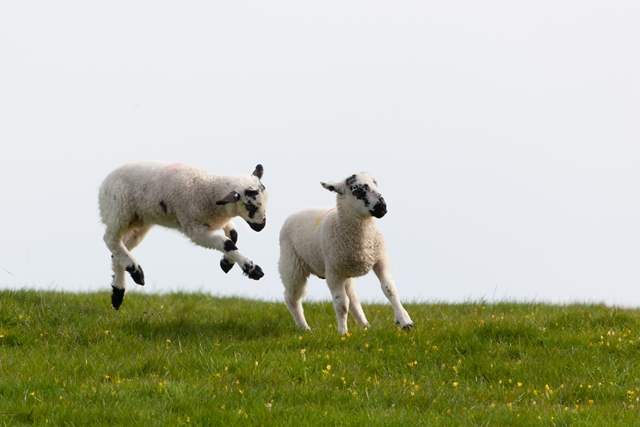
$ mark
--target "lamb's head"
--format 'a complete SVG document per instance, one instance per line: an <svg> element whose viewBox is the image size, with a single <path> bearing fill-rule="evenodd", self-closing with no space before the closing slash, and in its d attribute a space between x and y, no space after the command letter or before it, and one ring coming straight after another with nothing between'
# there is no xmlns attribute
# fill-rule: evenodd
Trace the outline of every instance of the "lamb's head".
<svg viewBox="0 0 640 427"><path fill-rule="evenodd" d="M385 201L378 189L377 183L373 177L366 172L353 175L340 182L331 182L327 183L323 182L320 184L326 189L338 193L339 204L345 204L346 207L362 217L373 216L377 218L382 218L387 212L387 206Z"/></svg>
<svg viewBox="0 0 640 427"><path fill-rule="evenodd" d="M262 165L258 164L251 176L247 176L239 177L238 188L234 189L226 196L215 203L219 205L226 205L233 202L237 207L236 214L245 220L250 227L255 231L261 231L266 225L266 212L268 193L265 187L260 180L264 171Z"/></svg>

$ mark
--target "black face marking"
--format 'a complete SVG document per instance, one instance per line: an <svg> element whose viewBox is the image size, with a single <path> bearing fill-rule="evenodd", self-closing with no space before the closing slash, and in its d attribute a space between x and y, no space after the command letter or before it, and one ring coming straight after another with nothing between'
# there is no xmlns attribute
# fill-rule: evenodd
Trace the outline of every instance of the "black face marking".
<svg viewBox="0 0 640 427"><path fill-rule="evenodd" d="M355 183L356 179L357 178L355 174L346 179L346 182L347 186L350 186Z"/></svg>
<svg viewBox="0 0 640 427"><path fill-rule="evenodd" d="M238 249L235 244L231 239L229 239L225 241L224 246L224 250L227 252L233 251Z"/></svg>
<svg viewBox="0 0 640 427"><path fill-rule="evenodd" d="M259 190L247 189L244 192L245 196L249 197L250 198L255 199L258 195L260 191Z"/></svg>
<svg viewBox="0 0 640 427"><path fill-rule="evenodd" d="M231 240L235 243L237 243L238 238L238 234L236 230L235 229L230 231L230 236L229 236Z"/></svg>
<svg viewBox="0 0 640 427"><path fill-rule="evenodd" d="M161 200L160 203L159 203L162 209L165 214L168 212L167 205L164 200Z"/></svg>
<svg viewBox="0 0 640 427"><path fill-rule="evenodd" d="M370 205L367 195L370 190L369 184L353 184L349 186L352 194L358 199L363 201L366 208Z"/></svg>
<svg viewBox="0 0 640 427"><path fill-rule="evenodd" d="M256 204L256 199L262 190L246 189L244 191L244 195L247 199L244 203L245 208L247 209L249 218L254 218L259 208Z"/></svg>
<svg viewBox="0 0 640 427"><path fill-rule="evenodd" d="M249 218L253 218L257 212L259 208L250 201L248 201L244 203L246 210L247 208Z"/></svg>

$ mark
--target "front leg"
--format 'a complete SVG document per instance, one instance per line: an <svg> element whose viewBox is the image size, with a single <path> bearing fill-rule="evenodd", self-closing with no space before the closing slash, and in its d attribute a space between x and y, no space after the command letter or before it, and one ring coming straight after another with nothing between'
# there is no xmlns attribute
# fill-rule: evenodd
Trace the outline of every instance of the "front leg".
<svg viewBox="0 0 640 427"><path fill-rule="evenodd" d="M244 273L251 279L258 280L264 276L262 269L251 260L242 254L238 249L232 239L226 237L226 236L214 233L205 226L196 226L192 227L185 227L184 231L187 236L196 244L203 247L220 251L227 257L241 266Z"/></svg>
<svg viewBox="0 0 640 427"><path fill-rule="evenodd" d="M329 274L328 273L326 281L331 293L338 324L338 331L342 336L348 333L347 323L347 316L349 309L350 301L346 291L346 280L342 278Z"/></svg>
<svg viewBox="0 0 640 427"><path fill-rule="evenodd" d="M375 265L374 265L373 270L380 281L383 292L391 304L394 310L395 322L403 329L412 329L414 326L413 322L402 305L398 296L394 281L391 275L391 267L388 259L384 258Z"/></svg>
<svg viewBox="0 0 640 427"><path fill-rule="evenodd" d="M225 236L232 240L236 244L238 239L238 234L235 225L232 221L229 221L224 227L223 229ZM225 255L221 258L220 265L221 269L226 273L227 273L232 269L235 264L234 260L229 257Z"/></svg>
<svg viewBox="0 0 640 427"><path fill-rule="evenodd" d="M371 327L367 320L358 297L355 291L355 287L353 278L350 278L345 281L345 289L347 296L349 300L349 311L358 324L364 327Z"/></svg>

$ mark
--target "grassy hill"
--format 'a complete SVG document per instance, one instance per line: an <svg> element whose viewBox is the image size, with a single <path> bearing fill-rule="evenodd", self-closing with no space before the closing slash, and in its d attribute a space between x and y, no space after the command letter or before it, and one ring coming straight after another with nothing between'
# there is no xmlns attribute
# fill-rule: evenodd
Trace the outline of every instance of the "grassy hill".
<svg viewBox="0 0 640 427"><path fill-rule="evenodd" d="M216 425L315 426L322 425L547 426L551 425L606 426L638 425L640 412L640 311L595 305L554 306L532 303L404 304L417 325L415 331L400 331L393 323L392 308L387 305L364 305L364 309L373 327L362 331L352 322L349 336L339 337L331 303L308 303L305 307L312 333L298 332L284 304L186 294L155 296L128 294L120 311L111 310L109 293L81 294L26 291L0 291L0 425L109 425Z"/></svg>

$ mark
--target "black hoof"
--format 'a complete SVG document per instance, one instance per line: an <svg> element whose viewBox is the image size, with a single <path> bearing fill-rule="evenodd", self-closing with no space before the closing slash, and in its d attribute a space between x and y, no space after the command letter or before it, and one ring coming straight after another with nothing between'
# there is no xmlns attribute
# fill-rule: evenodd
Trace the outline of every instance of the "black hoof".
<svg viewBox="0 0 640 427"><path fill-rule="evenodd" d="M136 283L143 286L145 284L143 271L140 265L136 268L135 266L127 266L126 271L130 273L131 277L134 281Z"/></svg>
<svg viewBox="0 0 640 427"><path fill-rule="evenodd" d="M225 258L223 257L220 262L220 266L224 273L228 273L232 268L234 265L235 264L229 261Z"/></svg>
<svg viewBox="0 0 640 427"><path fill-rule="evenodd" d="M237 243L238 239L238 234L236 230L232 230L231 229L229 238L235 243Z"/></svg>
<svg viewBox="0 0 640 427"><path fill-rule="evenodd" d="M117 310L118 310L121 305L123 301L125 290L126 289L120 289L112 286L113 291L112 294L111 299L112 307Z"/></svg>
<svg viewBox="0 0 640 427"><path fill-rule="evenodd" d="M410 323L406 325L401 328L401 329L406 330L412 330L414 328L414 324L412 323Z"/></svg>
<svg viewBox="0 0 640 427"><path fill-rule="evenodd" d="M264 276L264 274L261 268L257 265L253 265L253 266L246 264L245 263L244 273L250 278L254 280L258 280Z"/></svg>

